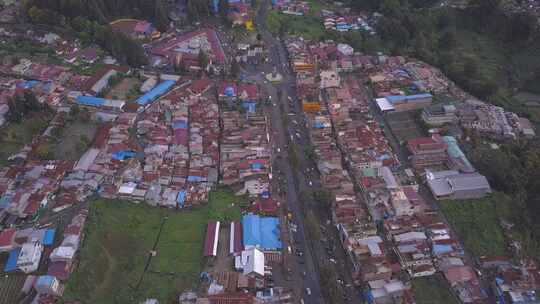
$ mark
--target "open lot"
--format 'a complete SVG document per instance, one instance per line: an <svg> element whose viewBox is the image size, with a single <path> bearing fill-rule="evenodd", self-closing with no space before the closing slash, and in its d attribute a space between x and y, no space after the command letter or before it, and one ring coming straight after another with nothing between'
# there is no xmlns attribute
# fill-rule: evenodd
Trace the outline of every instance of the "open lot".
<svg viewBox="0 0 540 304"><path fill-rule="evenodd" d="M420 128L416 120L415 116L417 112L415 111L410 111L404 112L389 113L385 115L385 119L392 132L396 138L398 140L402 143L406 142L411 139L423 136L422 130Z"/></svg>
<svg viewBox="0 0 540 304"><path fill-rule="evenodd" d="M421 304L430 304L434 303L449 304L455 304L459 303L457 299L450 293L450 287L446 281L439 275L435 275L435 276L416 278L412 280L413 291L415 296L416 303Z"/></svg>
<svg viewBox="0 0 540 304"><path fill-rule="evenodd" d="M234 197L228 190L220 190L212 193L208 204L196 209L184 211L175 211L151 207L144 204L136 205L128 202L99 200L91 203L90 215L86 230L87 236L81 251L79 266L68 283L65 294L65 300L79 300L83 303L137 303L149 297L157 298L161 303L170 303L179 293L196 285L198 281L198 277L204 266L202 251L206 225L209 219L240 219L239 198ZM135 288L144 271L149 253L153 247L164 221L156 250L156 256L152 258L138 289Z"/></svg>
<svg viewBox="0 0 540 304"><path fill-rule="evenodd" d="M293 35L302 35L305 39L312 40L321 40L325 35L325 30L321 19L313 16L298 16L286 15L276 11L272 11L268 14L267 23L268 28L273 34L277 34L281 32Z"/></svg>
<svg viewBox="0 0 540 304"><path fill-rule="evenodd" d="M114 99L127 100L134 98L139 93L139 89L141 85L141 81L136 78L123 78L118 84L111 88L111 89L106 96L106 98ZM131 92L135 93L137 94L132 94Z"/></svg>
<svg viewBox="0 0 540 304"><path fill-rule="evenodd" d="M30 143L34 137L42 132L46 128L51 117L51 115L44 113L34 113L29 115L20 123L11 123L4 127L0 128L0 166L5 165L9 156L17 152L26 144Z"/></svg>
<svg viewBox="0 0 540 304"><path fill-rule="evenodd" d="M512 200L503 194L495 193L490 197L477 200L455 201L441 201L440 204L441 209L452 226L456 229L458 234L464 242L464 246L476 256L489 255L499 256L507 254L507 242L505 238L503 230L499 223L499 219L507 219L511 216L512 210Z"/></svg>
<svg viewBox="0 0 540 304"><path fill-rule="evenodd" d="M60 139L54 146L55 159L74 160L72 161L78 160L84 151L86 146L92 141L99 126L94 122L84 122L76 118L75 120L67 122Z"/></svg>
<svg viewBox="0 0 540 304"><path fill-rule="evenodd" d="M9 304L18 303L21 299L21 294L22 296L21 290L25 282L26 276L22 274L12 274L3 276L0 277L0 294L2 295L0 298L0 304Z"/></svg>

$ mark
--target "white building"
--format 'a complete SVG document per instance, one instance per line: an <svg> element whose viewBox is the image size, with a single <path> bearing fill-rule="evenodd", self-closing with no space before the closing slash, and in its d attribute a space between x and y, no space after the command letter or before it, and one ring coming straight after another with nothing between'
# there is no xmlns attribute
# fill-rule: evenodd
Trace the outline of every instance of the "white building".
<svg viewBox="0 0 540 304"><path fill-rule="evenodd" d="M40 242L34 241L36 242L31 242L23 244L17 260L17 268L26 273L30 273L35 271L38 269L40 260L43 250L43 246Z"/></svg>

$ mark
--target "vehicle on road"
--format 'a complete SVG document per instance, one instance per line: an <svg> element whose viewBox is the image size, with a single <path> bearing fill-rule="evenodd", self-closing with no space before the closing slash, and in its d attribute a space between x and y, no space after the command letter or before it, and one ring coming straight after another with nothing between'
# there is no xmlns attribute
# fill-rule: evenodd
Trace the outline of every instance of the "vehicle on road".
<svg viewBox="0 0 540 304"><path fill-rule="evenodd" d="M312 181L309 181L308 185L309 183L309 186L313 186L313 185Z"/></svg>
<svg viewBox="0 0 540 304"><path fill-rule="evenodd" d="M306 289L306 293L309 297L311 294L311 290L308 286Z"/></svg>

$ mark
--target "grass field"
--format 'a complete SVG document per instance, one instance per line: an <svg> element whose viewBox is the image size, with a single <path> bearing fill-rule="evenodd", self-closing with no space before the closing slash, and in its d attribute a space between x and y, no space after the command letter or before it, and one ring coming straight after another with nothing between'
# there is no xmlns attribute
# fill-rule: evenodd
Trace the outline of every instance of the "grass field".
<svg viewBox="0 0 540 304"><path fill-rule="evenodd" d="M412 280L413 291L415 296L416 304L432 304L436 303L441 304L455 304L459 303L453 295L449 292L450 285L449 287L443 278L438 275L435 276L418 278Z"/></svg>
<svg viewBox="0 0 540 304"><path fill-rule="evenodd" d="M280 30L291 35L300 35L309 40L321 40L325 35L325 30L321 19L313 16L296 16L286 15L272 10L268 15L267 22L268 29L274 34L278 34Z"/></svg>
<svg viewBox="0 0 540 304"><path fill-rule="evenodd" d="M41 113L37 114L31 114L19 123L12 123L0 129L0 166L5 165L9 156L16 153L26 144L31 142L34 137L42 132L46 128L51 117L50 115Z"/></svg>
<svg viewBox="0 0 540 304"><path fill-rule="evenodd" d="M442 210L453 227L455 228L462 239L467 250L470 250L475 256L490 255L503 255L507 254L507 242L504 235L503 230L499 224L499 218L508 218L512 213L512 199L500 193L495 193L490 197L478 200L454 201L441 201L440 204Z"/></svg>
<svg viewBox="0 0 540 304"><path fill-rule="evenodd" d="M126 202L99 200L92 202L90 216L86 229L87 235L81 251L80 264L67 284L64 300L79 300L83 303L137 303L149 297L157 298L161 303L172 303L179 293L196 285L204 263L202 252L206 223L211 219L239 219L241 214L239 206L241 198L234 197L227 189L212 193L208 204L203 207L188 211L179 212ZM152 260L138 290L134 289L144 270L149 251L153 246L159 232L162 221L166 216L157 247L157 254Z"/></svg>

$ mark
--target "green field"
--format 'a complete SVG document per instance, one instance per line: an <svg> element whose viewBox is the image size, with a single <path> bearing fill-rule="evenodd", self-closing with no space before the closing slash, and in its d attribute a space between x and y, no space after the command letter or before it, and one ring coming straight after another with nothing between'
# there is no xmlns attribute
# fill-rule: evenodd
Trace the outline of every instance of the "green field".
<svg viewBox="0 0 540 304"><path fill-rule="evenodd" d="M499 224L499 219L504 218L508 218L512 212L512 200L503 194L495 193L491 197L478 200L454 201L441 201L440 206L443 212L451 224L457 231L458 235L461 237L465 247L477 256L488 255L503 255L507 254L507 242L503 233L503 230Z"/></svg>
<svg viewBox="0 0 540 304"><path fill-rule="evenodd" d="M49 114L31 114L20 123L11 123L4 127L0 128L0 166L5 165L9 156L18 152L26 144L30 143L34 137L42 132L46 128L51 117Z"/></svg>
<svg viewBox="0 0 540 304"><path fill-rule="evenodd" d="M306 39L311 40L321 40L325 35L325 30L321 19L313 16L298 16L286 15L276 11L272 11L268 13L267 23L268 29L274 34L279 34L281 32L293 35L300 35Z"/></svg>
<svg viewBox="0 0 540 304"><path fill-rule="evenodd" d="M456 299L450 292L448 284L444 280L443 278L438 275L435 276L418 278L412 280L413 291L415 298L417 304L455 304L459 303Z"/></svg>
<svg viewBox="0 0 540 304"><path fill-rule="evenodd" d="M162 303L172 303L179 293L196 285L198 281L198 277L204 266L204 261L202 255L205 227L209 219L239 219L241 214L239 206L242 199L233 196L232 192L224 190L212 193L208 204L197 209L178 212L165 209L151 207L144 204L137 205L129 202L98 200L91 203L89 220L86 226L86 237L80 255L80 263L68 282L64 296L64 300L79 300L83 303L137 303L147 298L156 298ZM157 247L157 254L152 260L138 290L134 289L143 272L149 252L153 246L161 226L163 220L163 227Z"/></svg>

